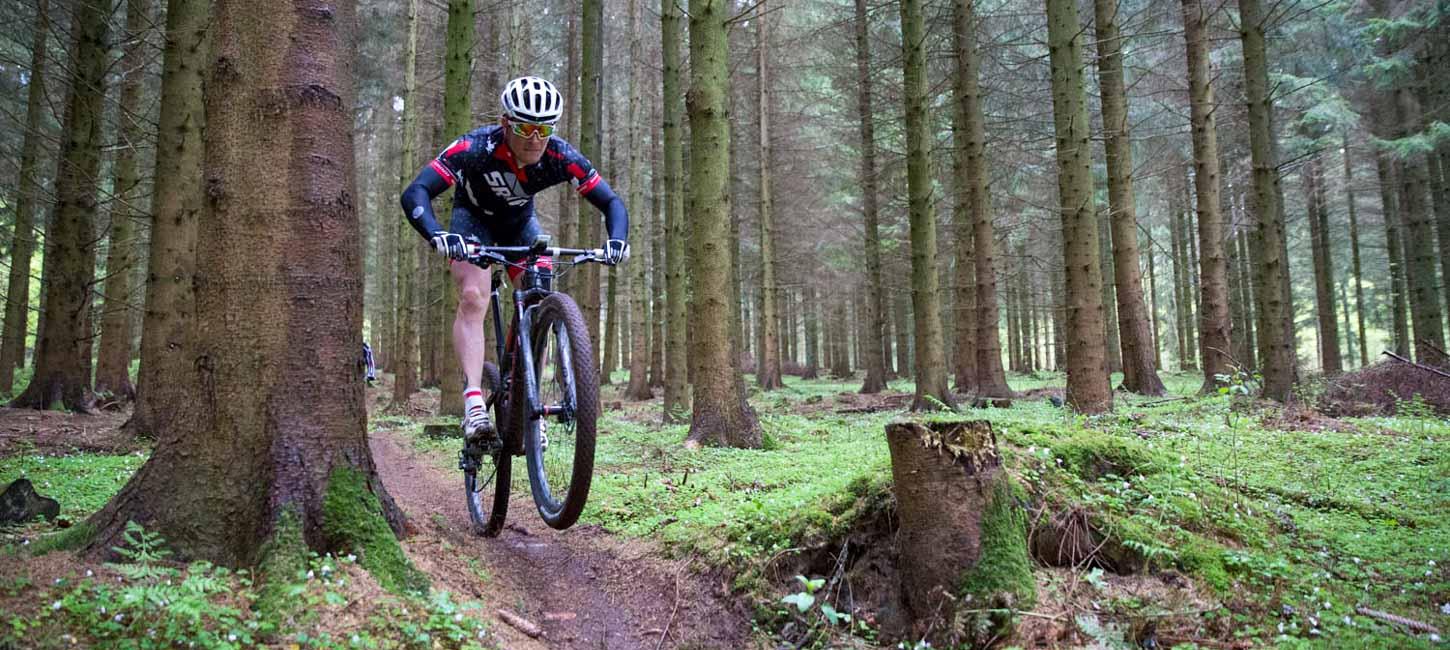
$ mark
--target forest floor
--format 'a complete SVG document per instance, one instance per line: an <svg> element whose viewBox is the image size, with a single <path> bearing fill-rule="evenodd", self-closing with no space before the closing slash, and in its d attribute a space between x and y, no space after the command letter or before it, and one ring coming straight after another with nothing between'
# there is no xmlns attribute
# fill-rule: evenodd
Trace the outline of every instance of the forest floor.
<svg viewBox="0 0 1450 650"><path fill-rule="evenodd" d="M516 471L510 524L496 540L471 535L456 464L456 440L425 436L437 391L420 393L405 408L383 411L387 386L370 388L372 449L386 487L409 516L413 533L402 546L433 584L427 597L385 593L350 557L317 556L306 573L280 579L305 611L276 616L256 611L260 597L249 573L165 563L158 541L138 531L130 563L103 564L63 553L13 555L49 543L58 527L81 521L114 494L146 457L148 446L118 431L125 413L79 416L0 409L0 486L21 475L62 504L62 523L37 522L0 533L0 647L145 647L143 638L195 641L198 647L355 648L894 648L906 632L896 606L895 523L883 426L904 415L912 385L898 380L881 396L858 396L854 382L788 378L785 390L750 395L765 433L764 450L684 449L685 426L659 424L660 401L626 402L607 387L590 505L574 529L554 532L535 517L523 471ZM993 647L1200 647L1444 647L1438 638L1365 611L1380 610L1446 631L1450 619L1450 422L1410 399L1391 417L1330 418L1306 407L1284 408L1222 396L1197 397L1195 374L1166 376L1173 396L1156 399L1119 395L1114 414L1083 418L1048 403L1063 383L1060 374L1012 375L1020 396L1008 408L968 409L961 415L993 422L1008 470L1028 492L1038 599L1016 616L1017 629ZM1097 547L1065 567L1048 543L1074 527ZM536 640L507 619L530 621L544 633Z"/></svg>

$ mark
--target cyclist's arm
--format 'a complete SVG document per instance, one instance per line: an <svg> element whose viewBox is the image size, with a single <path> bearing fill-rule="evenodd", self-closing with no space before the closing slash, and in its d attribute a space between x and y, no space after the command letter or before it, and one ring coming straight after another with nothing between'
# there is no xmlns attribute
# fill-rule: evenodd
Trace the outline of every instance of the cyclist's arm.
<svg viewBox="0 0 1450 650"><path fill-rule="evenodd" d="M580 184L580 193L603 214L608 239L626 240L628 231L629 220L626 208L622 200L597 173L593 172L593 185Z"/></svg>
<svg viewBox="0 0 1450 650"><path fill-rule="evenodd" d="M438 169L442 165L435 159L422 169L401 195L401 206L410 225L425 239L430 238L434 232L443 230L432 209L432 199L442 193L452 185L454 180L452 175Z"/></svg>

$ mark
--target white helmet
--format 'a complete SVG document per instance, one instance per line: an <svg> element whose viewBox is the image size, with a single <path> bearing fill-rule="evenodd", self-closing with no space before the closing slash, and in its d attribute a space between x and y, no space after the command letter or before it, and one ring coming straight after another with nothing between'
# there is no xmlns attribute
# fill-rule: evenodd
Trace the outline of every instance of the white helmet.
<svg viewBox="0 0 1450 650"><path fill-rule="evenodd" d="M562 114L562 97L553 84L546 80L531 75L510 80L501 95L503 115L512 120L548 124L554 124Z"/></svg>

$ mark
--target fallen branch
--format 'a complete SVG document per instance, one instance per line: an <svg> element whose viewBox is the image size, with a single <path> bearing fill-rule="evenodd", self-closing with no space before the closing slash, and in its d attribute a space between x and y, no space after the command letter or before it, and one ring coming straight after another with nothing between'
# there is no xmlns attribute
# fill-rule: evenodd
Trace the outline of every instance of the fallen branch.
<svg viewBox="0 0 1450 650"><path fill-rule="evenodd" d="M543 630L531 622L507 610L501 609L496 611L499 618L512 627L513 627L531 638L538 638L543 635Z"/></svg>
<svg viewBox="0 0 1450 650"><path fill-rule="evenodd" d="M1440 376L1445 378L1450 379L1450 373L1412 361L1391 351L1386 350L1381 353L1400 361L1415 367Z"/></svg>
<svg viewBox="0 0 1450 650"><path fill-rule="evenodd" d="M1390 623L1403 626L1413 631L1440 634L1439 629L1429 624L1381 611L1359 606L1355 608L1356 613Z"/></svg>

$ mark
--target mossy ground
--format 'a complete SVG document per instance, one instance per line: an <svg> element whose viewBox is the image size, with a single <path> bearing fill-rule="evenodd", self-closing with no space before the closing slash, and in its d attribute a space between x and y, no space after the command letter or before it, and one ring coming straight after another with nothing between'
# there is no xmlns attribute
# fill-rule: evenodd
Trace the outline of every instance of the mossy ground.
<svg viewBox="0 0 1450 650"><path fill-rule="evenodd" d="M1192 616L1209 637L1291 647L1430 647L1429 642L1354 612L1360 603L1450 629L1450 515L1450 423L1429 417L1347 419L1310 431L1284 430L1275 410L1255 405L1232 406L1226 397L1196 398L1200 375L1167 375L1176 402L1118 395L1113 414L1081 417L1041 401L1017 400L1012 408L974 410L967 416L992 421L1007 468L1035 502L1077 506L1089 512L1096 526L1149 560L1149 570L1172 570L1188 576L1215 600ZM792 589L791 576L776 582L771 563L839 539L869 515L889 507L889 457L882 428L901 411L838 413L841 408L860 405L857 382L803 381L787 376L785 389L751 396L766 431L766 450L682 449L687 426L658 426L658 400L605 411L593 490L581 524L662 542L668 552L731 567L766 610ZM79 521L108 498L143 457L79 455L58 472L63 513ZM0 478L24 473L34 480L48 469L22 455L0 460ZM1061 572L1036 568L1040 609L1048 608ZM1018 390L1063 384L1061 375L1011 376ZM11 533L8 542L34 538L50 526L38 523ZM1102 618L1142 616L1143 606L1105 610ZM421 447L450 450L456 442L427 440L416 430ZM892 391L910 392L910 383L893 381ZM857 642L872 634L856 630Z"/></svg>

